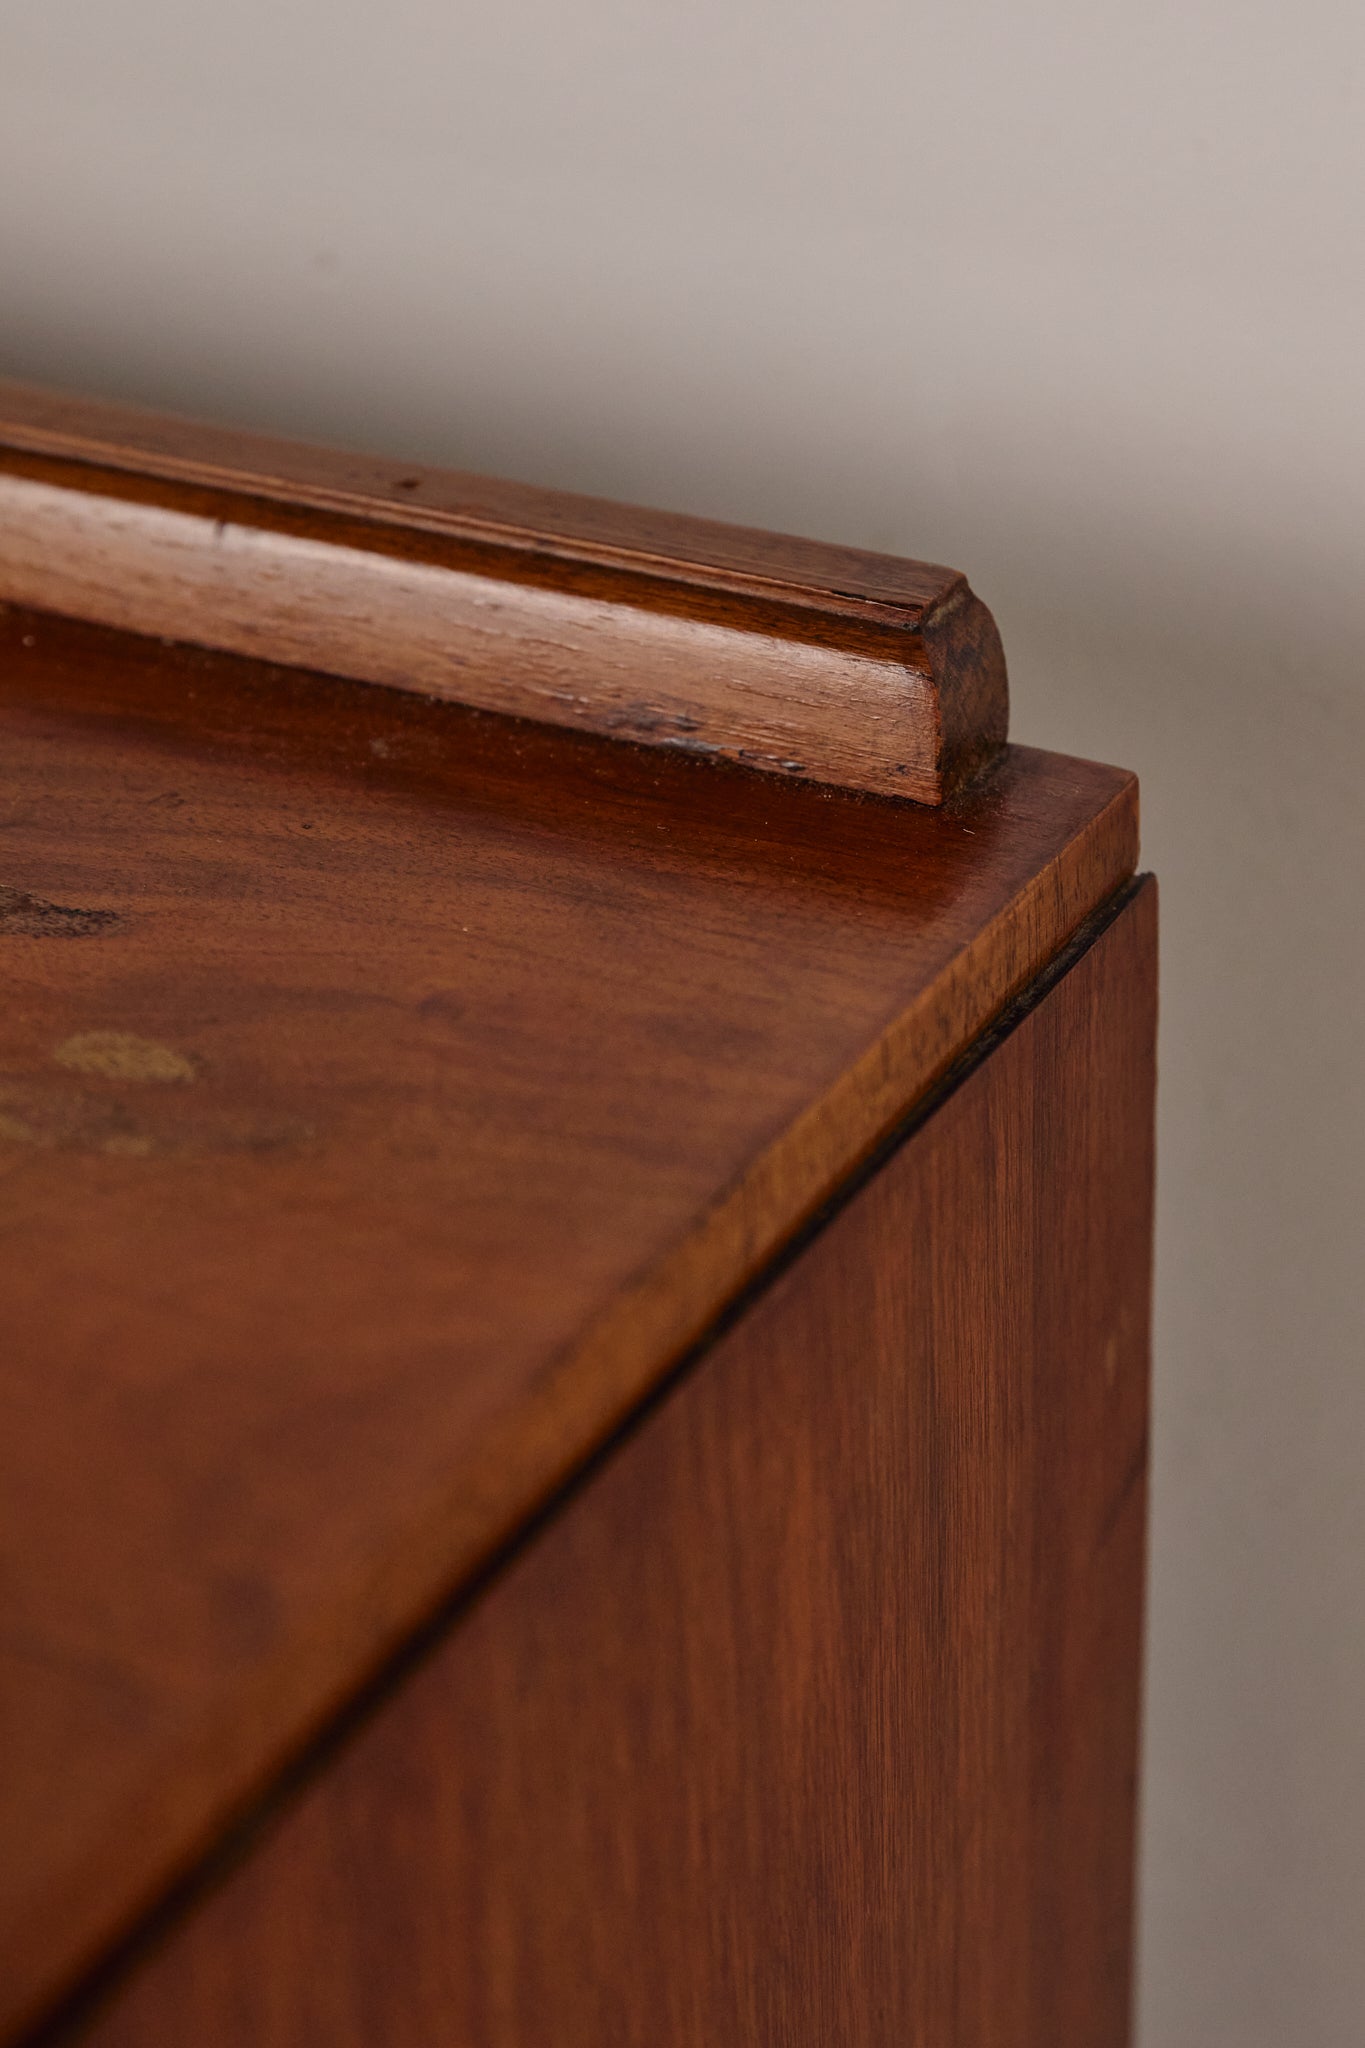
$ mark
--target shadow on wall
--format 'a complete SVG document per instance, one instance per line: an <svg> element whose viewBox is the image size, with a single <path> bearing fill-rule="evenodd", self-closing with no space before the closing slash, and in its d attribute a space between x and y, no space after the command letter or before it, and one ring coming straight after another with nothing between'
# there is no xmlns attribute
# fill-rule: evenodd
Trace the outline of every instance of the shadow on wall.
<svg viewBox="0 0 1365 2048"><path fill-rule="evenodd" d="M1016 680L1016 733L1130 762L1143 777L1145 859L1161 873L1163 931L1154 1470L1145 1797L1142 2039L1153 2044L1343 2043L1355 2039L1365 2001L1365 1785L1360 1732L1365 1723L1365 1316L1358 1276L1365 1197L1365 1105L1359 1025L1365 1010L1365 606L1349 580L1228 531L1181 534L1178 509L1162 525L1163 577L1094 575L1062 588L1066 537L1001 607Z"/></svg>

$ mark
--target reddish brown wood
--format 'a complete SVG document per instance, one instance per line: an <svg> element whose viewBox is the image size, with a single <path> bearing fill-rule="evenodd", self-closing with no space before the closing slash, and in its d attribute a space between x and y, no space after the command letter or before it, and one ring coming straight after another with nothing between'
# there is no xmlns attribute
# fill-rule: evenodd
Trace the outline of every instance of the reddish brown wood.
<svg viewBox="0 0 1365 2048"><path fill-rule="evenodd" d="M718 753L770 772L939 803L999 748L1007 731L1004 659L992 618L956 571L499 482L310 449L0 382L0 598L113 625L711 756Z"/></svg>
<svg viewBox="0 0 1365 2048"><path fill-rule="evenodd" d="M1155 890L1147 884L1062 979L716 1343L283 1806L243 1859L114 1984L82 2039L91 2048L192 2041L200 2048L553 2048L561 2042L782 2043L785 2048L1120 2048L1127 2033L1146 1426L1153 1083Z"/></svg>
<svg viewBox="0 0 1365 2048"><path fill-rule="evenodd" d="M0 390L0 601L0 705L0 1523L6 1603L0 1611L0 2032L41 2016L267 1791L394 1653L555 1495L1134 867L1137 805L1131 777L1002 745L1005 677L991 620L953 571L242 437L9 387ZM531 2040L564 1994L590 2035L613 2037L612 1999L655 1999L678 2038L723 2016L704 1978L741 1938L688 1811L657 1816L708 1916L695 1993L660 1944L662 1978L602 1991L638 1903L617 1864L542 1955L522 1924L547 1870L506 1864L475 1785L468 1844L439 1825L422 1855L484 1857L512 1887L488 1924L497 1966L411 2014L420 2039L461 2010L480 2039ZM904 1525L931 1580L965 1512L964 1589L993 1562L1004 1521L973 1520L966 1471L1004 1488L1011 1530L1041 1523L1041 1492L1015 1514L1016 1478L1110 1453L1081 1434L1049 1465L1024 1382L1018 1439L956 1381L940 1417L931 1358L924 1440L952 1484ZM698 1540L755 1440L744 1415L690 1508L662 1472L665 1613L629 1613L624 1584L560 1604L622 1682L739 1644L771 1519L761 1483L751 1574L716 1611L722 1639L632 1644L687 1600L666 1547ZM913 1868L947 1854L957 1903L931 1909L959 1946L991 1925L1018 1951L1022 1897L964 1873L990 1831L973 1802L979 1770L1017 1787L1017 1753L983 1749L978 1698L939 1829L912 1800ZM1095 1931L1068 1890L1052 1989L970 1965L991 2025L1071 2011L1096 2040ZM1079 1715L1043 1808L1077 1782L1117 1814L1128 1666L1120 1664L1114 1732L1087 1748L1100 1694L1090 1679L1039 1727ZM915 1639L896 1684L976 1687L985 1609L963 1638L936 1595L932 1638ZM742 2031L817 2014L825 1980L782 1966L748 1976ZM769 1700L783 1734L836 1620L816 1558L807 1630ZM487 1766L503 1790L534 1789L553 1721L516 1723L533 1659L503 1701L513 1748ZM842 1761L780 1740L753 1783L777 1788L838 1767L891 1768L848 1724ZM335 1988L337 2040L391 2036L371 1973ZM1015 1216L1048 1208L1036 1161L988 1229L983 1257L1013 1275ZM900 1285L885 1237L863 1330L879 1389ZM602 1787L589 1767L544 1839L606 1840ZM314 2037L286 1975L265 2014L228 2002L250 2036ZM776 1850L753 1835L743 1785L722 1786L744 1885ZM1077 1593L1027 1621L1052 1684ZM978 1306L983 1361L1014 1386L1014 1337ZM787 1930L806 1912L799 1859L769 1878ZM1086 1862L1110 1930L1120 1888L1113 1846ZM194 1988L157 2018L116 2024L193 2033ZM867 1951L852 1988L901 2018ZM1038 1301L1071 1258L1034 1242ZM654 1423L587 1488L595 1496L653 1440ZM845 1502L851 1541L877 1546L880 1522ZM962 1295L939 1250L925 1301ZM1120 1626L1133 1616L1131 1575L1110 1586ZM445 1982L420 1940L411 1949L421 1982ZM1099 1248L1131 1279L1130 1235ZM868 1828L853 1853L883 1856L889 1837ZM645 739L649 753L553 727ZM933 2026L950 2006L918 1975ZM424 1872L399 1858L393 1901ZM647 1798L618 1827L653 1829ZM1034 1075L1041 1115L1057 1074Z"/></svg>
<svg viewBox="0 0 1365 2048"><path fill-rule="evenodd" d="M1120 772L1020 750L941 811L886 804L13 612L0 616L0 921L7 994L0 1026L0 1532L7 1568L0 1674L6 1716L0 1845L3 2017L12 2027L57 1993L376 1666L605 1436L945 1067L1133 869L1136 790Z"/></svg>

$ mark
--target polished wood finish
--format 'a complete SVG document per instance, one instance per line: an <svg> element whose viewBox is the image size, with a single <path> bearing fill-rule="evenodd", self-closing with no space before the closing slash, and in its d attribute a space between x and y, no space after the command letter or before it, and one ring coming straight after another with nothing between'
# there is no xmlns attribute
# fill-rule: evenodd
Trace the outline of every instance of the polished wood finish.
<svg viewBox="0 0 1365 2048"><path fill-rule="evenodd" d="M0 1627L7 1726L0 1859L4 2020L31 2015L118 1933L441 1599L475 1570L619 1422L1134 866L1135 785L1121 772L1018 749L941 810L870 800L13 611L0 615L0 930L7 993L0 1029L0 1518L9 1600Z"/></svg>
<svg viewBox="0 0 1365 2048"><path fill-rule="evenodd" d="M453 473L335 454L0 382L0 600L681 750L730 757L767 772L939 803L998 750L1007 733L1004 655L990 614L954 570Z"/></svg>
<svg viewBox="0 0 1365 2048"><path fill-rule="evenodd" d="M1154 1039L1155 889L1145 884L1078 959L369 1709L223 1868L60 2031L89 2048L192 2042L199 2048L554 2048L566 2042L864 2048L1121 2048L1127 2029L1145 1473Z"/></svg>
<svg viewBox="0 0 1365 2048"><path fill-rule="evenodd" d="M1152 892L1134 892L1136 785L1122 772L1006 746L1004 667L991 619L954 571L222 432L7 385L0 394L0 2035L140 2041L531 2044L569 2039L1118 2043L1125 2001L1150 1186Z"/></svg>

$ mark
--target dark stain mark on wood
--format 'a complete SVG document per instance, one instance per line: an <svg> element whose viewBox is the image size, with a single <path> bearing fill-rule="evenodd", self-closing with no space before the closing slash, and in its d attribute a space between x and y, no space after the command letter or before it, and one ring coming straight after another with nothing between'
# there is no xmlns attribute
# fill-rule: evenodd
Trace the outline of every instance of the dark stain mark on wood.
<svg viewBox="0 0 1365 2048"><path fill-rule="evenodd" d="M119 914L113 910L76 908L52 903L31 894L0 885L0 936L75 938L106 935L122 923Z"/></svg>

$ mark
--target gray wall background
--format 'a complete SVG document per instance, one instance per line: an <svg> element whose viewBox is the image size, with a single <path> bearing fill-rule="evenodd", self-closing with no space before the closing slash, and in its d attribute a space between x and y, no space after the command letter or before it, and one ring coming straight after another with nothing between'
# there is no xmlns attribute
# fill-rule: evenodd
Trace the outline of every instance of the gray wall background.
<svg viewBox="0 0 1365 2048"><path fill-rule="evenodd" d="M1155 1468L1140 2005L1142 2048L1356 2048L1365 2035L1365 1354L1361 1304L1365 633L1365 13L1354 0L841 0L504 0L474 9L421 0L0 0L0 370L325 438L956 562L997 611L1012 663L1017 737L1135 765L1145 782L1146 857L1164 881L1164 996Z"/></svg>

